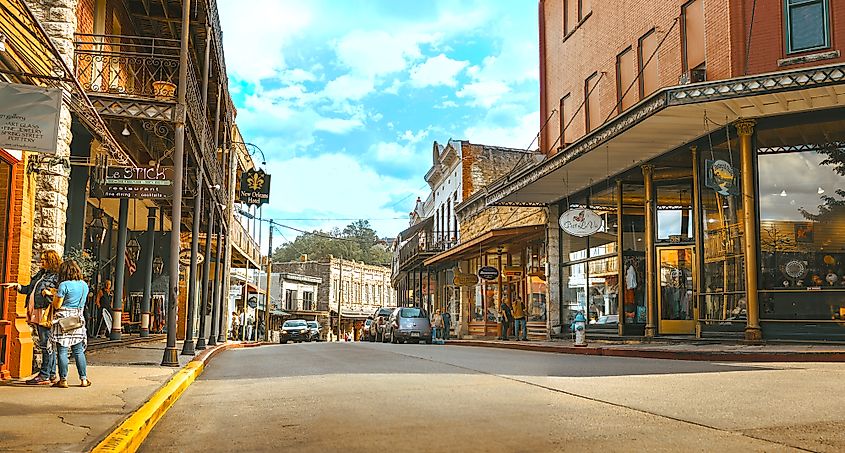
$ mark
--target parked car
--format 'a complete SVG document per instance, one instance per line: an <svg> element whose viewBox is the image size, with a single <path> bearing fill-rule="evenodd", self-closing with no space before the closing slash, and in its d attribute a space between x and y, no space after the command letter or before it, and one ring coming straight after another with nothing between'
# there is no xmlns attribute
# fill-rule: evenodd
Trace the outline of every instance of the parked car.
<svg viewBox="0 0 845 453"><path fill-rule="evenodd" d="M317 342L321 341L321 327L317 321L307 321L308 332L308 336L306 341L313 341Z"/></svg>
<svg viewBox="0 0 845 453"><path fill-rule="evenodd" d="M370 341L378 341L385 342L384 333L384 328L388 319L394 310L394 308L386 307L382 307L375 311L372 317L373 321L370 325L370 333L369 335Z"/></svg>
<svg viewBox="0 0 845 453"><path fill-rule="evenodd" d="M306 341L309 337L309 329L306 321L301 319L296 320L288 320L283 323L282 330L280 336L280 343L285 344L289 341L299 342Z"/></svg>
<svg viewBox="0 0 845 453"><path fill-rule="evenodd" d="M432 343L432 329L428 314L424 309L416 307L401 307L395 309L389 318L385 328L386 335L391 343L404 343L412 341L417 342L425 341L428 345Z"/></svg>
<svg viewBox="0 0 845 453"><path fill-rule="evenodd" d="M595 324L606 325L618 325L618 315L604 315L599 317L595 323Z"/></svg>

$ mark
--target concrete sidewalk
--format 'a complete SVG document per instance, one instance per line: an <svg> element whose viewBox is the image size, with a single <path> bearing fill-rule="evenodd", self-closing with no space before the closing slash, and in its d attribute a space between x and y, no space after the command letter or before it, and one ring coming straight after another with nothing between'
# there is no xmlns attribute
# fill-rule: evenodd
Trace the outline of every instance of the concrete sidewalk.
<svg viewBox="0 0 845 453"><path fill-rule="evenodd" d="M48 386L27 386L21 381L9 381L0 386L0 451L76 452L89 451L128 416L139 408L166 382L180 369L160 366L165 345L163 339L152 342L134 343L87 351L88 376L92 383L92 387L80 388L75 365L70 366L68 382L71 387L67 389L52 388ZM180 365L186 365L193 357L180 355Z"/></svg>
<svg viewBox="0 0 845 453"><path fill-rule="evenodd" d="M652 340L648 342L638 341L615 341L589 340L587 347L575 347L571 341L556 340L550 341L528 341L476 339L450 340L446 344L455 345L515 349L542 352L623 357L630 357L701 361L760 362L845 362L845 345L809 344L764 344L760 345L716 343L698 343L693 340L683 342Z"/></svg>

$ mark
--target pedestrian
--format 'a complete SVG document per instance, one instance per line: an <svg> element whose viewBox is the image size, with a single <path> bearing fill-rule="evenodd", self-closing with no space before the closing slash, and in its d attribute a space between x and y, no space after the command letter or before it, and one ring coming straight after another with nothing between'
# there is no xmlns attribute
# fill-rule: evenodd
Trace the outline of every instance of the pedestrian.
<svg viewBox="0 0 845 453"><path fill-rule="evenodd" d="M500 303L500 322L501 340L509 340L508 331L510 323L511 325L512 315L511 308L503 298Z"/></svg>
<svg viewBox="0 0 845 453"><path fill-rule="evenodd" d="M105 325L106 335L109 335L111 330L113 321L112 318L111 311L113 307L113 300L114 298L111 280L105 280L102 288L97 295L97 305L101 313L101 317L98 317L99 321L96 326L94 334L96 337L100 337L100 332L104 324Z"/></svg>
<svg viewBox="0 0 845 453"><path fill-rule="evenodd" d="M40 260L40 269L32 278L29 284L24 286L17 283L4 283L3 286L9 288L16 288L17 292L26 295L27 322L34 326L38 337L38 346L41 352L42 361L40 370L38 375L26 381L26 384L34 385L38 384L42 385L49 384L58 380L55 370L56 364L55 352L49 340L49 332L53 321L52 312L52 291L58 284L58 275L62 262L60 256L54 250L46 250L41 253Z"/></svg>
<svg viewBox="0 0 845 453"><path fill-rule="evenodd" d="M450 335L451 325L451 315L449 311L445 310L441 315L443 323L443 335L442 337L444 341L449 339Z"/></svg>
<svg viewBox="0 0 845 453"><path fill-rule="evenodd" d="M515 333L517 342L518 340L528 341L527 334L527 326L525 312L525 305L521 297L517 296L514 301L513 311L513 315L515 322Z"/></svg>
<svg viewBox="0 0 845 453"><path fill-rule="evenodd" d="M62 263L59 274L60 282L57 289L53 291L54 322L51 328L51 338L56 349L59 375L59 381L52 387L67 388L68 362L68 351L69 347L74 359L80 381L80 387L87 387L92 384L87 378L87 364L84 352L87 342L87 338L84 314L84 305L89 289L88 285L83 279L82 271L74 260L70 260Z"/></svg>
<svg viewBox="0 0 845 453"><path fill-rule="evenodd" d="M230 323L232 327L231 328L230 338L234 340L239 339L238 334L240 325L240 321L237 312L233 311L231 314L231 318Z"/></svg>
<svg viewBox="0 0 845 453"><path fill-rule="evenodd" d="M437 340L442 338L443 321L440 309L436 309L434 314L433 314L431 323L432 327L432 340Z"/></svg>

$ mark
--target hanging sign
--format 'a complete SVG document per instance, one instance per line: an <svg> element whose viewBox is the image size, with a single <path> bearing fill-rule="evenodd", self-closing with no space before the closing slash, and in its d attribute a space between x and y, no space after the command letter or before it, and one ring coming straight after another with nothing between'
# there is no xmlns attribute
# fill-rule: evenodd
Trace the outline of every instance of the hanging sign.
<svg viewBox="0 0 845 453"><path fill-rule="evenodd" d="M99 198L161 199L170 199L173 194L173 167L129 167L109 166L106 171L103 179L96 168L92 170L90 190L92 197Z"/></svg>
<svg viewBox="0 0 845 453"><path fill-rule="evenodd" d="M494 280L498 278L499 274L498 270L494 267L490 266L482 266L478 271L478 277L487 280Z"/></svg>
<svg viewBox="0 0 845 453"><path fill-rule="evenodd" d="M592 210L588 209L569 209L560 216L559 221L560 227L567 233L574 236L581 237L589 236L601 230L603 223L602 218Z"/></svg>
<svg viewBox="0 0 845 453"><path fill-rule="evenodd" d="M249 205L259 206L269 202L270 184L270 176L260 169L258 170L252 169L243 173L241 177L240 188L238 192L239 202Z"/></svg>
<svg viewBox="0 0 845 453"><path fill-rule="evenodd" d="M724 160L705 160L705 185L715 191L719 194L725 196L738 194L737 178L738 174L737 170Z"/></svg>
<svg viewBox="0 0 845 453"><path fill-rule="evenodd" d="M57 152L59 120L62 97L61 90L55 89L0 82L0 148L4 148L53 154Z"/></svg>
<svg viewBox="0 0 845 453"><path fill-rule="evenodd" d="M187 266L191 263L191 249L182 249L179 254L179 260L180 264ZM204 261L204 255L198 251L197 256L197 264L202 264Z"/></svg>
<svg viewBox="0 0 845 453"><path fill-rule="evenodd" d="M503 276L514 277L522 277L524 273L522 267L518 266L505 266L502 271Z"/></svg>
<svg viewBox="0 0 845 453"><path fill-rule="evenodd" d="M477 284L479 280L478 276L472 274L456 273L453 279L453 285L463 287L469 286L473 286Z"/></svg>

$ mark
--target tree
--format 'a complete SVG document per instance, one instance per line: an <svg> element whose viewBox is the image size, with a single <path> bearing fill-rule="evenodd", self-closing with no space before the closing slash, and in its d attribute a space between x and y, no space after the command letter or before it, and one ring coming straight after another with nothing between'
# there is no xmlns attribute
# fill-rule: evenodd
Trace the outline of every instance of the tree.
<svg viewBox="0 0 845 453"><path fill-rule="evenodd" d="M390 265L392 254L379 244L380 240L367 220L358 220L346 226L343 230L335 229L329 232L318 230L300 235L293 241L275 249L273 255L273 261L282 262L298 260L302 254L308 255L308 260L326 260L330 256L361 261L367 264L378 265Z"/></svg>

